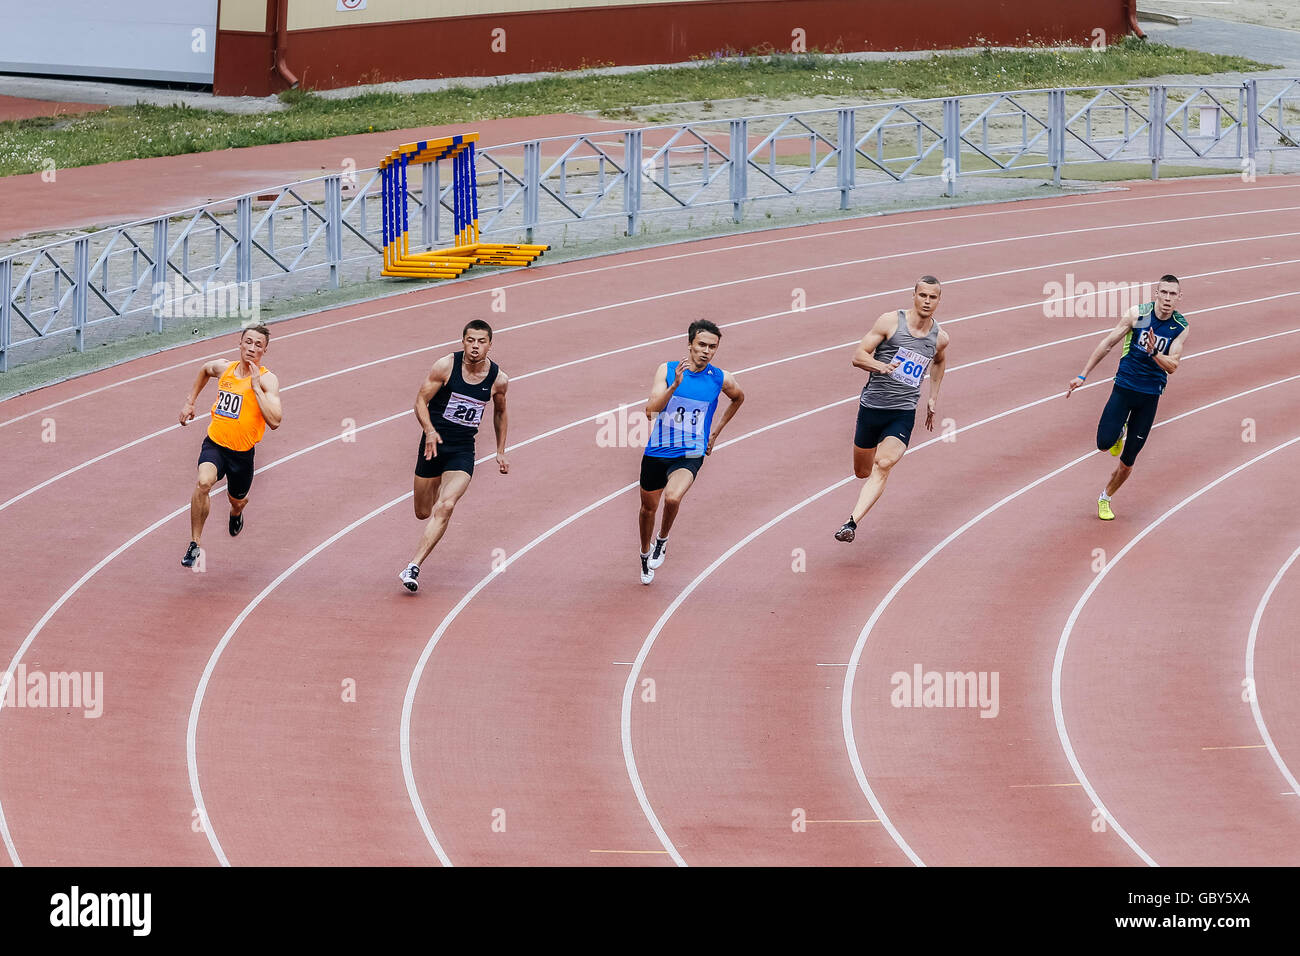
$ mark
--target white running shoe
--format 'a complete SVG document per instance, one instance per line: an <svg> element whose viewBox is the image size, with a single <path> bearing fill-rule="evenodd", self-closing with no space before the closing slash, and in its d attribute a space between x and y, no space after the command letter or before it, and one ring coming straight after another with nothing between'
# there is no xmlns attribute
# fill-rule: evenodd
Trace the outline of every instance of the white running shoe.
<svg viewBox="0 0 1300 956"><path fill-rule="evenodd" d="M642 585L648 585L653 581L654 575L654 570L649 567L649 555L642 555L640 558L641 567L640 578Z"/></svg>
<svg viewBox="0 0 1300 956"><path fill-rule="evenodd" d="M411 592L416 592L419 586L418 584L419 566L411 564L399 574L399 579L404 586Z"/></svg>
<svg viewBox="0 0 1300 956"><path fill-rule="evenodd" d="M649 569L657 569L662 566L666 558L667 538L657 538L651 554L647 562Z"/></svg>

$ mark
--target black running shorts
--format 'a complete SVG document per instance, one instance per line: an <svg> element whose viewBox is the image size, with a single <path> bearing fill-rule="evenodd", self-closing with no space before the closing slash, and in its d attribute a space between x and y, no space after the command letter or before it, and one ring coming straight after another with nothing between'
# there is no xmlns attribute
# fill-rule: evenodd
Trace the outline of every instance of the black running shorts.
<svg viewBox="0 0 1300 956"><path fill-rule="evenodd" d="M690 470L693 476L697 475L704 461L704 457L659 457L643 455L640 474L640 486L644 491L652 492L661 490L666 486L668 477L672 472L684 468Z"/></svg>
<svg viewBox="0 0 1300 956"><path fill-rule="evenodd" d="M857 448L874 449L883 438L892 436L899 439L905 446L909 444L915 420L916 409L880 409L859 405L854 443Z"/></svg>
<svg viewBox="0 0 1300 956"><path fill-rule="evenodd" d="M438 444L434 456L430 459L424 458L425 438L422 433L416 460L415 473L416 477L429 478L440 477L445 471L461 471L473 475L475 457L474 445L450 445L444 442Z"/></svg>
<svg viewBox="0 0 1300 956"><path fill-rule="evenodd" d="M236 500L241 500L247 497L250 490L254 472L254 449L243 451L235 451L217 443L205 435L198 460L198 465L207 462L213 464L217 470L217 479L227 478L227 491L230 497Z"/></svg>

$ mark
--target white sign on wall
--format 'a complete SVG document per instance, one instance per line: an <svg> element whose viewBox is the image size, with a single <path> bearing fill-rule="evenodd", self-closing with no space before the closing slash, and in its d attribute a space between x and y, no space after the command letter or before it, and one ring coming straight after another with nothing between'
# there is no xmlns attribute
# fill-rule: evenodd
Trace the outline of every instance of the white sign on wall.
<svg viewBox="0 0 1300 956"><path fill-rule="evenodd" d="M340 12L346 12L366 9L366 4L367 0L337 0L337 5L336 10Z"/></svg>

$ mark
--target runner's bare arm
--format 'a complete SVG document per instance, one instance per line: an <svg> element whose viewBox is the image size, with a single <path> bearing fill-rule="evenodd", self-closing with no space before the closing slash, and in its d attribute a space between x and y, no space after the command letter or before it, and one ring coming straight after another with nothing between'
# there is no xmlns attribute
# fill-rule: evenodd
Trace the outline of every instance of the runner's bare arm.
<svg viewBox="0 0 1300 956"><path fill-rule="evenodd" d="M1168 374L1173 374L1179 366L1188 332L1185 330L1172 342L1168 356L1155 351L1152 343L1151 358Z"/></svg>
<svg viewBox="0 0 1300 956"><path fill-rule="evenodd" d="M263 376L255 366L251 378L253 393L268 427L273 430L278 428L282 421L282 408L279 390L278 379L273 373L268 371Z"/></svg>
<svg viewBox="0 0 1300 956"><path fill-rule="evenodd" d="M729 404L720 420L714 424L705 449L705 454L710 455L717 437L726 425L739 409L745 398L744 393L731 373L727 371L724 375L722 391L730 400Z"/></svg>
<svg viewBox="0 0 1300 956"><path fill-rule="evenodd" d="M678 361L675 378L670 384L667 379L667 362L661 364L656 372L645 411L647 419L653 421L668 403L672 395L681 382L689 362L689 357Z"/></svg>
<svg viewBox="0 0 1300 956"><path fill-rule="evenodd" d="M494 407L493 420L496 439L496 458L501 475L509 472L509 465L505 456L507 440L507 417L506 394L508 382L506 374L499 370L497 378L493 386L492 397Z"/></svg>
<svg viewBox="0 0 1300 956"><path fill-rule="evenodd" d="M925 425L928 431L933 431L933 423L936 412L939 391L946 371L947 356L946 351L950 338L946 332L940 329L935 356L931 363L929 372L930 388Z"/></svg>
<svg viewBox="0 0 1300 956"><path fill-rule="evenodd" d="M418 391L414 406L415 414L426 437L425 457L430 460L436 453L436 446L441 440L430 419L427 406L439 389L449 381L453 370L454 355L450 354L438 360L432 367L428 376Z"/></svg>
<svg viewBox="0 0 1300 956"><path fill-rule="evenodd" d="M874 352L879 345L894 334L898 327L898 319L896 311L883 314L877 319L872 328L863 338L852 360L853 366L873 373L888 374L900 365L900 361L896 360L889 365L873 359Z"/></svg>
<svg viewBox="0 0 1300 956"><path fill-rule="evenodd" d="M1135 307L1128 310L1116 325L1096 347L1090 356L1081 373L1070 381L1067 387L1066 395L1067 399L1074 389L1082 385L1088 374L1105 358L1112 348L1122 340L1136 325L1139 315L1139 310Z"/></svg>
<svg viewBox="0 0 1300 956"><path fill-rule="evenodd" d="M184 426L194 418L195 406L198 396L205 386L208 378L219 378L228 363L223 364L220 360L203 364L197 375L186 402L182 409L179 418L180 425Z"/></svg>

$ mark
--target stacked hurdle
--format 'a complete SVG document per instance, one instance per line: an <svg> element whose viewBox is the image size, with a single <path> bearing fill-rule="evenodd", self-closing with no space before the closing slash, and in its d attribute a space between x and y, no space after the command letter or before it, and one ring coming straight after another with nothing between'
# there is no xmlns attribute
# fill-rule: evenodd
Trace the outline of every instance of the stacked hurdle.
<svg viewBox="0 0 1300 956"><path fill-rule="evenodd" d="M475 160L475 146L480 134L469 133L403 145L392 151L380 164L383 216L383 275L422 278L455 278L476 264L511 266L527 266L549 249L548 245L480 243ZM437 163L449 159L453 164L452 204L456 244L451 248L410 253L407 171L411 165ZM423 182L423 196L425 203L432 203L435 217L440 211L440 199L429 182Z"/></svg>

